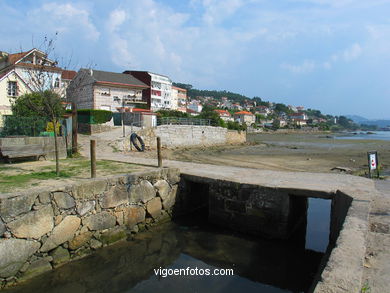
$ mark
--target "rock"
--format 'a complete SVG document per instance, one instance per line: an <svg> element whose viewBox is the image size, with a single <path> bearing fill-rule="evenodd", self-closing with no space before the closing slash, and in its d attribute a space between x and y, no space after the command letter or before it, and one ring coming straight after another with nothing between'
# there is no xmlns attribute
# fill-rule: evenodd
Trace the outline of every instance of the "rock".
<svg viewBox="0 0 390 293"><path fill-rule="evenodd" d="M3 237L7 239L9 239L13 236L12 235L9 231L7 231L3 233Z"/></svg>
<svg viewBox="0 0 390 293"><path fill-rule="evenodd" d="M68 193L62 192L54 192L53 194L54 200L59 208L62 209L69 209L73 207L75 207L75 201Z"/></svg>
<svg viewBox="0 0 390 293"><path fill-rule="evenodd" d="M61 247L59 247L55 249L49 254L51 255L53 259L53 263L55 267L57 267L61 264L68 262L69 262L70 258L70 254L68 250Z"/></svg>
<svg viewBox="0 0 390 293"><path fill-rule="evenodd" d="M116 211L114 212L116 219L116 220L118 224L119 225L123 225L124 223L124 212L122 211Z"/></svg>
<svg viewBox="0 0 390 293"><path fill-rule="evenodd" d="M6 232L6 228L4 224L0 218L0 238L3 237L4 232Z"/></svg>
<svg viewBox="0 0 390 293"><path fill-rule="evenodd" d="M0 215L1 213L3 219L6 221L12 220L12 218L26 212L30 211L35 201L35 200L38 196L38 194L18 194L17 196L9 198L1 198L0 201Z"/></svg>
<svg viewBox="0 0 390 293"><path fill-rule="evenodd" d="M76 231L79 227L81 221L79 217L75 216L66 216L62 222L57 226L54 228L52 233L43 245L41 249L42 253L48 251L73 238L74 235Z"/></svg>
<svg viewBox="0 0 390 293"><path fill-rule="evenodd" d="M77 212L80 216L84 216L86 214L90 211L95 209L95 201L89 201L85 202L81 202L77 204Z"/></svg>
<svg viewBox="0 0 390 293"><path fill-rule="evenodd" d="M30 256L34 254L38 250L40 246L39 242L27 240L17 239L0 239L0 278L6 278L15 275L24 264Z"/></svg>
<svg viewBox="0 0 390 293"><path fill-rule="evenodd" d="M180 180L180 170L177 168L169 168L167 172L168 172L167 176L168 182L172 185L177 184Z"/></svg>
<svg viewBox="0 0 390 293"><path fill-rule="evenodd" d="M135 225L144 221L145 219L145 215L146 213L144 208L140 206L128 206L130 207L126 207L124 211L124 224L130 229L132 229Z"/></svg>
<svg viewBox="0 0 390 293"><path fill-rule="evenodd" d="M171 190L169 193L169 195L164 199L163 200L162 205L165 210L172 208L176 201L176 196L178 187L176 184Z"/></svg>
<svg viewBox="0 0 390 293"><path fill-rule="evenodd" d="M41 192L39 195L39 200L41 204L46 204L50 203L51 199L50 198L50 192L46 191L48 192Z"/></svg>
<svg viewBox="0 0 390 293"><path fill-rule="evenodd" d="M146 206L146 210L148 214L149 215L154 219L155 219L160 216L162 207L161 200L159 197L156 197L147 202Z"/></svg>
<svg viewBox="0 0 390 293"><path fill-rule="evenodd" d="M57 225L63 220L63 216L61 215L59 215L55 217L55 222L54 220L55 225Z"/></svg>
<svg viewBox="0 0 390 293"><path fill-rule="evenodd" d="M158 180L154 185L154 186L157 190L158 194L162 199L162 200L166 199L169 194L171 190L171 188L169 184L164 180Z"/></svg>
<svg viewBox="0 0 390 293"><path fill-rule="evenodd" d="M133 185L131 185L130 189L129 202L132 203L137 203L141 201L141 202L145 203L156 196L156 191L153 186L150 182L146 180L142 180L139 184Z"/></svg>
<svg viewBox="0 0 390 293"><path fill-rule="evenodd" d="M97 249L101 247L102 247L102 243L96 239L91 239L90 243L90 247L93 249Z"/></svg>
<svg viewBox="0 0 390 293"><path fill-rule="evenodd" d="M76 236L70 241L69 242L69 249L74 250L75 250L86 244L91 238L92 236L92 232L88 231L88 232L83 233Z"/></svg>
<svg viewBox="0 0 390 293"><path fill-rule="evenodd" d="M107 192L105 193L101 202L101 207L104 208L113 208L119 206L119 205L128 203L128 193L125 186L123 185L121 186L116 186L112 188Z"/></svg>
<svg viewBox="0 0 390 293"><path fill-rule="evenodd" d="M106 189L107 185L107 182L100 179L94 179L96 180L91 180L87 182L84 182L75 187L74 198L77 199L94 199L96 195L103 194L103 193Z"/></svg>
<svg viewBox="0 0 390 293"><path fill-rule="evenodd" d="M108 229L114 227L116 223L116 217L107 212L101 212L94 215L91 215L83 219L83 225L86 225L89 229L94 231Z"/></svg>
<svg viewBox="0 0 390 293"><path fill-rule="evenodd" d="M32 262L25 273L23 275L21 279L21 281L23 281L34 277L48 271L52 270L52 267L50 263L47 258L41 258L43 259L39 259Z"/></svg>
<svg viewBox="0 0 390 293"><path fill-rule="evenodd" d="M12 233L15 237L20 238L30 238L39 239L39 238L52 230L54 226L53 217L53 210L51 206L45 206L37 211L31 212L25 215L20 217L20 218L9 223L8 226Z"/></svg>
<svg viewBox="0 0 390 293"><path fill-rule="evenodd" d="M109 230L104 232L100 235L100 241L101 241L103 245L108 245L127 238L127 236L126 232L122 229L118 227L116 227Z"/></svg>

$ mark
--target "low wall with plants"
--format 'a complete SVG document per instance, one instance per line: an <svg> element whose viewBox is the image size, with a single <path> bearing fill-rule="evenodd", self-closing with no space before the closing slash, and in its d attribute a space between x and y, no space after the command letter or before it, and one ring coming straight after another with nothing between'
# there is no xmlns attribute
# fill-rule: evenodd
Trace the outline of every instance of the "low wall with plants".
<svg viewBox="0 0 390 293"><path fill-rule="evenodd" d="M156 170L126 175L113 176L103 179L91 179L71 185L54 188L50 190L44 189L19 193L0 194L0 288L14 284L50 270L70 261L90 254L96 249L126 238L128 233L136 233L144 230L147 226L170 218L172 214L172 208L175 203L180 176L178 169L160 169Z"/></svg>

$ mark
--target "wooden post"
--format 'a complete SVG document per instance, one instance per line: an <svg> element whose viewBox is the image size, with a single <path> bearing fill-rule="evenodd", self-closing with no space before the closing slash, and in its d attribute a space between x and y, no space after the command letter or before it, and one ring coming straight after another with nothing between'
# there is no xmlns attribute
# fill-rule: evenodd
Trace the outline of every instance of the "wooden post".
<svg viewBox="0 0 390 293"><path fill-rule="evenodd" d="M74 154L78 152L77 141L77 132L78 134L77 127L78 129L77 120L77 111L75 103L72 103L72 154Z"/></svg>
<svg viewBox="0 0 390 293"><path fill-rule="evenodd" d="M96 140L91 140L90 143L90 149L91 167L91 178L96 178Z"/></svg>
<svg viewBox="0 0 390 293"><path fill-rule="evenodd" d="M161 138L159 137L157 137L157 151L158 163L158 167L161 168L162 166L161 148Z"/></svg>

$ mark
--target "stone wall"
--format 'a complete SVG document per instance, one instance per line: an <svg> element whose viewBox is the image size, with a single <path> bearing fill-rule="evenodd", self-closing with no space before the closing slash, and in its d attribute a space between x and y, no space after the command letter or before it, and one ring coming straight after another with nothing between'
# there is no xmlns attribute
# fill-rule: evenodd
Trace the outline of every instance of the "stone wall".
<svg viewBox="0 0 390 293"><path fill-rule="evenodd" d="M89 254L96 249L127 237L127 233L134 233L144 230L147 226L172 217L172 208L175 203L179 179L179 169L159 169L152 171L114 176L104 179L91 179L73 185L60 187L50 190L37 190L14 194L0 194L0 230L2 237L0 241L0 285L9 285L17 281L23 281L65 263Z"/></svg>
<svg viewBox="0 0 390 293"><path fill-rule="evenodd" d="M156 138L157 136L161 137L161 142L163 147L170 148L192 146L206 146L230 144L237 144L246 142L246 132L240 132L220 127L204 126L178 125L163 125L155 128L144 129L137 132L143 139L147 148L154 149L156 148ZM125 149L129 151L129 139L127 138L125 142Z"/></svg>
<svg viewBox="0 0 390 293"><path fill-rule="evenodd" d="M0 146L9 146L16 145L20 146L25 145L38 144L43 146L43 150L47 153L47 159L55 159L54 137L13 137L11 138L0 138ZM60 158L67 158L66 144L65 137L58 137L57 139L59 150L59 154ZM72 142L68 141L69 145Z"/></svg>
<svg viewBox="0 0 390 293"><path fill-rule="evenodd" d="M82 123L78 123L78 133L90 135L92 134L104 132L109 131L114 129L116 128L112 125L107 123L103 124L94 124Z"/></svg>

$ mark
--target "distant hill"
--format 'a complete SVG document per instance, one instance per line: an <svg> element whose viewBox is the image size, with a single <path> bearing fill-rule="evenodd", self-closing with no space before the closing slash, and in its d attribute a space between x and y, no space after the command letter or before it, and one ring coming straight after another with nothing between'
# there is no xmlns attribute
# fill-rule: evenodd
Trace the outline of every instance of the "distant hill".
<svg viewBox="0 0 390 293"><path fill-rule="evenodd" d="M381 128L390 126L390 120L380 119L376 120L364 118L364 117L356 115L346 115L346 117L352 120L356 123L361 124L371 125L375 125Z"/></svg>

